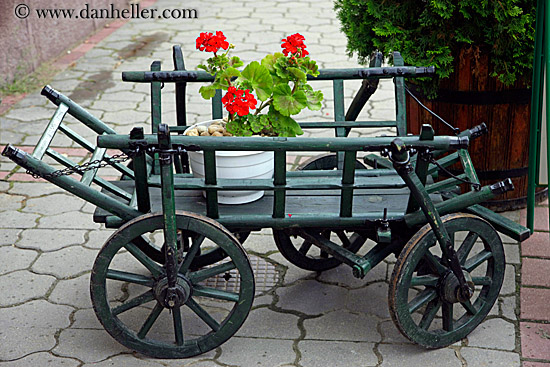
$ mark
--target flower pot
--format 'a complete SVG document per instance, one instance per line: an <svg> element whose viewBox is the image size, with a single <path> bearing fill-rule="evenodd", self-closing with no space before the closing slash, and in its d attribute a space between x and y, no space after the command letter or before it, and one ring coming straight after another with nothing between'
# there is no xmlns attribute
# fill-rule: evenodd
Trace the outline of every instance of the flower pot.
<svg viewBox="0 0 550 367"><path fill-rule="evenodd" d="M217 179L239 179L270 178L273 176L274 168L274 153L270 151L216 151L216 175ZM221 190L218 193L218 202L221 204L242 204L255 201L263 197L265 191L249 190L229 191ZM202 151L188 152L191 170L195 178L205 178L204 155ZM198 126L209 126L213 121L206 121L193 125L189 129ZM220 148L223 148L223 137L219 137L220 141Z"/></svg>

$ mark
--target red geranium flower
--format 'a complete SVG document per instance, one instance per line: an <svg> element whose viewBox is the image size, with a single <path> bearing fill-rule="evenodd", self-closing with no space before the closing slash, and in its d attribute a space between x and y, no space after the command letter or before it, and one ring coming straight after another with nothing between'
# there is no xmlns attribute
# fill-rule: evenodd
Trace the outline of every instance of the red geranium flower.
<svg viewBox="0 0 550 367"><path fill-rule="evenodd" d="M200 33L200 35L196 40L196 48L201 51L212 52L216 53L220 48L227 50L230 44L226 40L226 38L222 31L216 31L215 35L209 32L204 32Z"/></svg>
<svg viewBox="0 0 550 367"><path fill-rule="evenodd" d="M226 94L222 99L224 106L229 113L233 114L237 113L237 115L242 116L249 114L249 110L256 108L257 101L248 89L244 90L240 90L233 86L230 86Z"/></svg>
<svg viewBox="0 0 550 367"><path fill-rule="evenodd" d="M283 48L283 54L287 57L289 53L298 57L303 57L309 54L306 50L306 46L304 43L305 37L298 33L291 35L286 38L282 39L282 43L281 47Z"/></svg>

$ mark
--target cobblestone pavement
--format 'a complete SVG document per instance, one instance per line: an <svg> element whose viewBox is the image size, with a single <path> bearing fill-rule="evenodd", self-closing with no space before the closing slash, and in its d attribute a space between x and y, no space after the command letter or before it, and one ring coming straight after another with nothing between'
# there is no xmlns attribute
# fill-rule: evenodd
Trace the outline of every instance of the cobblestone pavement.
<svg viewBox="0 0 550 367"><path fill-rule="evenodd" d="M462 366L520 366L519 302L517 288L520 272L519 244L504 237L507 264L505 282L498 301L488 317L468 338L447 348L430 351L409 343L397 330L390 319L387 304L388 283L395 258L389 258L371 271L364 280L354 279L349 268L344 266L319 274L301 270L287 262L276 249L269 230L252 234L244 244L256 264L263 264L269 271L258 282L258 292L251 314L238 334L216 350L188 360L153 360L131 352L113 340L94 317L89 295L90 270L95 256L112 231L92 222L93 206L42 180L34 180L4 157L0 161L0 322L0 366L231 366ZM171 45L182 44L187 68L192 70L205 56L194 49L194 41L200 31L223 30L245 62L261 58L265 53L277 51L281 37L297 32L304 34L311 55L323 68L356 67L356 60L346 58L346 40L341 32L330 1L230 1L185 1L185 8L197 8L200 18L183 20L132 20L123 25L56 76L50 85L67 95L120 133L127 133L134 125L147 127L150 122L150 106L148 85L121 82L120 73L124 70L147 70L152 60L161 60L166 70L171 70ZM30 151L56 108L36 92L28 95L0 118L0 146L10 143ZM392 83L383 82L362 113L364 119L395 119ZM210 107L189 86L188 111L191 122L209 119ZM51 146L78 163L87 155L70 140L58 134ZM166 85L163 91L163 122L174 123L175 115L173 86ZM315 118L332 120L332 93L329 84L324 84L325 107ZM69 127L94 142L95 134L69 116L65 121ZM159 9L181 7L182 1L159 0L153 5ZM378 135L392 133L387 129L353 132L358 135ZM347 104L359 84L346 83ZM295 168L305 157L290 157L288 167ZM332 135L331 130L318 133L306 132L307 136ZM519 221L519 212L506 213L511 219ZM114 173L106 170L102 176L113 179Z"/></svg>

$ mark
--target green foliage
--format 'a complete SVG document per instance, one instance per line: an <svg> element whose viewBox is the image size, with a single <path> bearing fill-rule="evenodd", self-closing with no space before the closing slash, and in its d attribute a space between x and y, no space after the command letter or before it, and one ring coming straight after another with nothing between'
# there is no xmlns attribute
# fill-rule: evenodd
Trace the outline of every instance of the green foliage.
<svg viewBox="0 0 550 367"><path fill-rule="evenodd" d="M425 84L426 88L431 87L432 95L438 84L438 79L448 77L453 71L453 63L458 56L461 48L472 46L476 52L489 53L491 62L490 68L492 75L508 85L520 80L530 83L533 53L536 2L532 0L463 0L459 1L443 0L383 0L335 0L335 8L342 25L342 31L347 35L348 41L347 49L350 55L357 53L360 61L366 63L373 51L379 51L390 57L393 51L400 51L406 64L422 66L432 65L436 67L437 77L430 85Z"/></svg>
<svg viewBox="0 0 550 367"><path fill-rule="evenodd" d="M226 127L229 132L237 136L265 135L270 136L294 136L304 134L297 122L291 116L300 113L303 109L320 110L322 106L323 95L321 91L315 91L307 82L307 75L317 76L319 73L317 63L308 57L302 57L298 54L290 54L286 56L282 53L276 53L265 56L260 62L254 61L249 64L240 72L236 67L244 65L237 56L229 57L228 52L235 46L231 45L228 51L214 56L206 60L206 64L197 66L215 76L214 82L210 85L201 87L199 91L204 99L211 99L215 94L216 89L228 90L230 86L242 90L247 90L255 94L260 102L255 111L243 116L230 112Z"/></svg>

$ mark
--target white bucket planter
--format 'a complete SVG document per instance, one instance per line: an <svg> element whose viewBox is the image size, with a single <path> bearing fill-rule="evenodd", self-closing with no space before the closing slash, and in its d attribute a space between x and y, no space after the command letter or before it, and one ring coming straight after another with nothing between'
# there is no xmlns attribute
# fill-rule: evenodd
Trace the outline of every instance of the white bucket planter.
<svg viewBox="0 0 550 367"><path fill-rule="evenodd" d="M274 153L270 151L216 151L216 177L219 179L243 179L266 178L272 178L274 170ZM222 204L242 204L252 202L261 198L264 194L264 190L258 191L228 191L220 190L218 193L218 201ZM204 155L202 151L188 152L191 169L194 177L199 178L205 178ZM199 125L207 126L214 121L206 121L191 126L190 129ZM219 137L220 141L220 148L223 148L223 137Z"/></svg>

